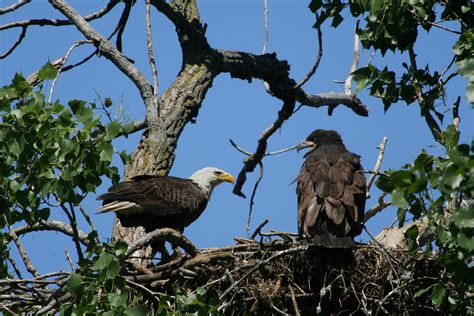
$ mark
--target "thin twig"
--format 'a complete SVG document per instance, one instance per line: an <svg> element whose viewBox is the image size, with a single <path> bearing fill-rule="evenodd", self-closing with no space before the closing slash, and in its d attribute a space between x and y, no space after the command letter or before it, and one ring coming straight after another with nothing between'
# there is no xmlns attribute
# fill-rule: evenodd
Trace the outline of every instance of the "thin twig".
<svg viewBox="0 0 474 316"><path fill-rule="evenodd" d="M355 29L354 34L354 46L353 59L349 74L346 79L344 85L344 93L347 95L352 95L352 90L353 72L357 70L359 62L360 56L360 43L359 36L357 32L357 31L359 27L359 20L357 20Z"/></svg>
<svg viewBox="0 0 474 316"><path fill-rule="evenodd" d="M67 61L74 48L87 43L92 43L91 41L87 40L79 40L81 41L77 41L70 47L65 56L60 67L59 68L56 76L52 83L48 100L48 104L49 103L51 102L54 89L56 83L61 73L63 67Z"/></svg>
<svg viewBox="0 0 474 316"><path fill-rule="evenodd" d="M296 300L294 291L291 285L290 284L289 288L293 305L295 312L295 316L299 316L301 315L299 310L298 305Z"/></svg>
<svg viewBox="0 0 474 316"><path fill-rule="evenodd" d="M424 116L427 124L433 136L436 141L441 142L442 140L441 134L441 130L438 124L433 117L430 112L430 108L429 104L426 104L421 85L416 78L413 77L412 81L415 89L415 93L419 104L421 109L422 116ZM413 47L410 47L408 50L412 70L414 73L417 69L416 56Z"/></svg>
<svg viewBox="0 0 474 316"><path fill-rule="evenodd" d="M453 125L455 126L456 130L458 130L460 121L459 110L459 109L461 98L459 95L458 97L455 103L454 103L452 112L453 114Z"/></svg>
<svg viewBox="0 0 474 316"><path fill-rule="evenodd" d="M28 256L24 247L18 238L13 228L9 223L8 219L4 213L3 217L6 224L8 228L9 234L13 240L18 250L28 272L29 272L35 277L36 277L40 276L39 272L36 270Z"/></svg>
<svg viewBox="0 0 474 316"><path fill-rule="evenodd" d="M149 62L151 69L153 81L153 95L156 108L159 106L158 85L158 73L155 61L153 50L153 46L151 26L150 9L150 0L146 0L145 4L146 18L146 22L147 44L147 49Z"/></svg>
<svg viewBox="0 0 474 316"><path fill-rule="evenodd" d="M122 52L122 36L128 21L130 14L133 2L133 0L126 0L128 1L123 1L125 4L124 10L122 12L121 16L117 25L117 32L118 30L116 41L116 46L119 51Z"/></svg>
<svg viewBox="0 0 474 316"><path fill-rule="evenodd" d="M234 148L245 155L251 157L252 155L253 154L249 152L240 147L231 139L229 139L229 141Z"/></svg>
<svg viewBox="0 0 474 316"><path fill-rule="evenodd" d="M373 217L380 212L391 205L391 203L389 200L388 202L384 201L384 197L389 193L385 192L379 197L378 202L378 204L374 206L365 213L364 218L364 223L366 223L369 219Z"/></svg>
<svg viewBox="0 0 474 316"><path fill-rule="evenodd" d="M75 270L74 265L72 261L69 253L67 249L65 249L65 252L66 258L70 265L72 271L74 271Z"/></svg>
<svg viewBox="0 0 474 316"><path fill-rule="evenodd" d="M12 46L11 48L7 50L4 54L0 55L0 60L5 58L11 54L22 41L24 38L26 34L27 30L27 26L23 26L22 29L22 30L17 40Z"/></svg>
<svg viewBox="0 0 474 316"><path fill-rule="evenodd" d="M251 217L253 210L254 200L256 195L257 189L263 177L264 173L264 168L262 162L259 162L260 172L259 171L259 176L256 182L255 183L251 196L249 206L249 210L246 228L247 234L249 237L250 235L250 227Z"/></svg>
<svg viewBox="0 0 474 316"><path fill-rule="evenodd" d="M232 284L224 293L220 295L219 299L221 300L228 294L236 287L241 283L250 275L253 273L262 266L267 264L273 260L286 255L300 252L305 251L308 249L308 245L304 245L284 250L278 252L274 255L264 260L259 261L256 265L255 265L243 276L237 281Z"/></svg>
<svg viewBox="0 0 474 316"><path fill-rule="evenodd" d="M378 150L377 159L373 169L373 173L370 175L366 185L367 189L367 198L371 197L370 196L370 192L369 191L375 179L375 177L379 171L381 166L385 150L386 144L388 139L387 137L383 137L382 141L378 147Z"/></svg>
<svg viewBox="0 0 474 316"><path fill-rule="evenodd" d="M269 223L269 220L267 219L265 219L255 230L250 237L250 239L254 240L256 236L260 233L262 228L267 224Z"/></svg>
<svg viewBox="0 0 474 316"><path fill-rule="evenodd" d="M264 35L265 33L264 41L264 45L262 50L262 54L265 54L267 50L268 46L269 39L268 24L268 0L264 0Z"/></svg>
<svg viewBox="0 0 474 316"><path fill-rule="evenodd" d="M9 12L13 11L30 2L32 1L30 0L18 0L16 3L12 4L9 6L2 8L0 8L0 15L2 15Z"/></svg>
<svg viewBox="0 0 474 316"><path fill-rule="evenodd" d="M320 27L321 26L318 26L317 30L318 44L318 48L319 46L318 52L315 63L311 69L307 74L298 84L294 86L294 89L298 89L302 87L314 74L319 66L323 54L322 37L322 33Z"/></svg>
<svg viewBox="0 0 474 316"><path fill-rule="evenodd" d="M265 156L271 156L276 155L293 150L297 149L298 147L298 145L295 145L293 146L276 151L272 152L269 152L265 153Z"/></svg>

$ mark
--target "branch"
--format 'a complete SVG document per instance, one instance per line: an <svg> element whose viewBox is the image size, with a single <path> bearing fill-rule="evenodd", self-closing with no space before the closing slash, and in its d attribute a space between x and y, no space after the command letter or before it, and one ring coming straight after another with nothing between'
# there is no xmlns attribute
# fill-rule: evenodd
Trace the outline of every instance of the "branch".
<svg viewBox="0 0 474 316"><path fill-rule="evenodd" d="M47 221L41 220L41 221L32 225L27 225L19 227L14 230L17 235L23 235L31 232L38 231L57 231L74 238L74 233L72 227L69 225L60 221ZM87 234L79 230L78 231L78 239L82 244L87 246L89 244L89 240L87 238Z"/></svg>
<svg viewBox="0 0 474 316"><path fill-rule="evenodd" d="M367 198L371 197L369 191L372 184L375 179L375 177L378 173L381 166L384 154L387 141L387 137L383 137L382 141L378 147L378 153L376 162L373 169L373 173L370 175L366 185L367 189Z"/></svg>
<svg viewBox="0 0 474 316"><path fill-rule="evenodd" d="M359 26L359 20L357 20L355 29L354 34L354 49L353 60L348 77L346 79L344 85L344 93L347 95L352 95L352 88L353 72L357 70L359 62L360 54L360 44L359 35L357 34L357 30Z"/></svg>
<svg viewBox="0 0 474 316"><path fill-rule="evenodd" d="M198 252L197 248L184 236L176 230L169 228L162 228L149 233L138 239L134 243L130 245L126 254L127 258L129 256L139 249L151 244L156 241L167 241L176 246L180 247L187 252L192 256L195 256Z"/></svg>
<svg viewBox="0 0 474 316"><path fill-rule="evenodd" d="M146 7L146 22L147 44L147 49L150 67L151 67L153 82L153 94L155 105L159 114L158 104L159 106L158 87L158 73L153 52L153 46L151 26L150 11L150 0L146 0L145 9Z"/></svg>
<svg viewBox="0 0 474 316"><path fill-rule="evenodd" d="M18 250L27 270L28 271L35 277L39 277L40 275L39 273L33 265L27 254L25 249L20 241L13 228L9 223L9 222L5 214L3 214L3 216L4 220L7 225L9 233L9 234L13 240Z"/></svg>
<svg viewBox="0 0 474 316"><path fill-rule="evenodd" d="M60 75L63 68L74 48L87 43L91 43L90 41L84 40L79 40L81 41L76 41L69 49L66 54L61 63L56 76L53 81L51 85L50 94L48 99L48 103L50 103L51 102L54 89L56 83Z"/></svg>
<svg viewBox="0 0 474 316"><path fill-rule="evenodd" d="M126 4L117 25L117 32L118 30L116 42L117 49L121 52L122 52L122 36L129 18L132 6L133 0L128 0L123 2Z"/></svg>
<svg viewBox="0 0 474 316"><path fill-rule="evenodd" d="M264 45L262 50L262 54L265 54L267 50L269 38L268 25L268 0L264 0L264 35L265 33L264 40Z"/></svg>
<svg viewBox="0 0 474 316"><path fill-rule="evenodd" d="M0 60L5 58L11 54L22 41L23 40L25 36L27 31L27 27L23 25L22 30L17 40L12 46L11 48L7 50L4 54L0 55Z"/></svg>
<svg viewBox="0 0 474 316"><path fill-rule="evenodd" d="M374 206L365 213L364 218L364 223L365 223L374 216L383 210L391 205L391 202L386 202L385 203L384 198L387 194L385 191L379 198L378 200L378 204Z"/></svg>
<svg viewBox="0 0 474 316"><path fill-rule="evenodd" d="M259 176L256 182L255 183L254 188L253 188L250 200L248 218L246 227L247 235L250 236L250 226L252 211L253 211L254 199L259 185L262 179L264 174L264 170L263 163L261 162L259 162L260 169Z"/></svg>
<svg viewBox="0 0 474 316"><path fill-rule="evenodd" d="M418 102L420 106L422 115L425 117L425 120L433 136L436 141L441 142L442 140L441 134L441 130L438 124L433 117L430 112L430 106L426 102L423 93L421 85L417 79L413 78L412 81L415 88L415 92L417 97ZM416 55L412 47L408 48L409 54L412 71L417 71Z"/></svg>
<svg viewBox="0 0 474 316"><path fill-rule="evenodd" d="M284 100L281 110L278 112L278 116L274 123L264 130L258 141L257 149L256 149L255 153L248 157L244 161L244 165L241 170L239 174L235 185L232 193L245 198L245 194L241 191L246 179L246 172L253 172L257 164L261 163L261 161L265 154L267 146L267 141L270 136L281 127L284 122L291 116L294 108L294 100Z"/></svg>
<svg viewBox="0 0 474 316"><path fill-rule="evenodd" d="M6 24L0 26L0 30L4 30L12 28L30 26L64 26L74 24L70 20L46 19L30 19L32 20L19 21ZM94 13L88 15L83 18L87 21L90 21L101 18L112 10L117 4L121 2L121 0L110 0L104 8Z"/></svg>
<svg viewBox="0 0 474 316"><path fill-rule="evenodd" d="M9 12L13 11L30 2L32 1L30 0L17 0L19 1L15 3L3 8L0 8L0 15L2 15Z"/></svg>
<svg viewBox="0 0 474 316"><path fill-rule="evenodd" d="M318 48L319 46L318 52L315 63L312 68L308 73L308 74L293 88L298 89L304 85L314 74L319 66L323 54L322 37L322 33L319 25L317 29L318 43Z"/></svg>
<svg viewBox="0 0 474 316"><path fill-rule="evenodd" d="M150 84L142 73L140 73L126 57L104 37L91 27L84 17L83 17L63 0L49 0L53 7L54 7L67 17L69 18L83 35L94 43L100 53L110 60L115 66L133 82L139 91L143 100L147 107L147 108L153 105L152 89Z"/></svg>

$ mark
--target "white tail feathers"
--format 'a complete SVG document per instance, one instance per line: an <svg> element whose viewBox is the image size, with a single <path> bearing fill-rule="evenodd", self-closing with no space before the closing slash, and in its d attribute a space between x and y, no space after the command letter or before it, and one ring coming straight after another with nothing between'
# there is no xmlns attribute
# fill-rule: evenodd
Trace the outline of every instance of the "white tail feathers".
<svg viewBox="0 0 474 316"><path fill-rule="evenodd" d="M122 214L127 215L134 212L143 210L141 206L133 202L125 201L115 201L110 203L103 205L97 209L98 213L115 212L119 212Z"/></svg>

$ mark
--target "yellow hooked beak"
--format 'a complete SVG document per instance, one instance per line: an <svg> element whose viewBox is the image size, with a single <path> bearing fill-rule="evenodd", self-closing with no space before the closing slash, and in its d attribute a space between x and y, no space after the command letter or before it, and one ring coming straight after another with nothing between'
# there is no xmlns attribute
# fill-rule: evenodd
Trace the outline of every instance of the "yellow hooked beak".
<svg viewBox="0 0 474 316"><path fill-rule="evenodd" d="M234 183L234 178L231 174L227 173L224 172L223 174L219 176L219 179L225 182L228 182L232 184Z"/></svg>

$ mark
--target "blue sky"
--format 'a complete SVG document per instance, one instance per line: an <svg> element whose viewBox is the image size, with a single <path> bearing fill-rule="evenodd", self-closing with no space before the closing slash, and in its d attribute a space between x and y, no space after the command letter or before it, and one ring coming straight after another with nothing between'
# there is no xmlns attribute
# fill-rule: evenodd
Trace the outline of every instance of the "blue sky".
<svg viewBox="0 0 474 316"><path fill-rule="evenodd" d="M274 121L282 102L266 94L261 81L248 82L230 78L226 73L216 78L203 103L196 124L187 125L178 144L175 162L170 174L186 178L196 170L206 166L216 166L237 176L241 168L243 155L230 146L229 138L249 151L254 151L261 132ZM404 163L412 161L423 148L437 154L441 153L439 146L434 142L416 104L408 106L402 103L395 105L385 114L380 100L370 97L363 91L358 95L370 109L369 117L358 117L345 107L339 107L328 117L326 108L318 109L303 107L269 141L269 150L273 151L290 146L300 141L316 128L333 129L340 133L348 149L362 156L362 163L365 169L371 169L375 163L378 146L383 136L389 137L382 169L401 167ZM314 63L317 50L316 32L312 27L315 18L307 7L308 1L269 0L269 52L276 52L278 58L287 60L291 66L291 77L298 81L304 77ZM73 98L96 102L99 94L102 98L110 97L115 105L123 106L123 116L131 120L144 118L144 106L134 85L109 62L103 57L94 57L91 61L77 69L62 74L56 86L53 98L65 103ZM230 1L204 0L198 1L203 21L208 24L207 35L211 46L223 49L240 50L260 55L264 42L263 0ZM296 232L296 204L295 185L291 183L297 175L304 156L293 151L285 154L264 158L264 176L256 196L251 231L267 217L270 221L266 229ZM200 218L185 231L185 235L199 247L214 247L232 244L235 236L246 237L245 227L249 208L249 198L243 199L232 194L232 186L226 183L216 189L207 209ZM72 26L59 28L49 27L30 27L26 38L11 56L0 62L0 85L8 84L17 71L26 76L37 70L48 60L55 60L64 55L72 44L84 37ZM323 32L323 57L319 68L313 78L303 87L308 93L339 92L344 88L334 80L345 80L352 61L354 20L347 18L337 29L324 27ZM152 23L155 52L159 74L160 95L173 81L181 66L181 55L173 25L152 9ZM68 267L64 253L65 249L74 254L74 246L71 240L57 233L40 232L23 240L33 262L42 273ZM428 35L423 30L415 48L419 67L429 64L431 69L443 70L452 58L451 47L455 40L449 33L433 28ZM133 10L123 38L124 53L135 61L135 66L151 79L147 58L144 7L141 0ZM472 113L464 97L466 82L463 78L454 78L448 87L448 105L461 95L461 141L469 143L473 135ZM44 0L28 4L15 13L0 16L0 23L35 18L63 18ZM92 218L103 240L109 239L114 215L94 215L99 203L92 194L83 205ZM408 57L388 52L384 57L377 53L372 63L382 69L386 64L392 70L399 70ZM373 235L396 220L396 209L388 209L367 223ZM93 27L107 36L112 31L121 12L120 4L101 21L92 23ZM96 11L108 1L72 0L68 2L84 15ZM0 51L5 52L17 38L20 29L0 31ZM140 137L139 133L128 138L117 139L114 143L116 149L132 153ZM72 53L69 63L77 62L93 50L90 46L81 46ZM259 170L249 176L243 192L249 197ZM380 192L373 188L367 209L375 204ZM360 66L366 66L370 51L362 51ZM107 179L97 192L104 192L110 183ZM59 210L52 213L52 217L65 220ZM364 234L357 239L368 242L369 237ZM88 232L88 226L81 221L81 229ZM118 157L115 164L124 170ZM49 94L50 82L44 87ZM451 120L449 112L445 123ZM2 5L15 1L2 1Z"/></svg>

